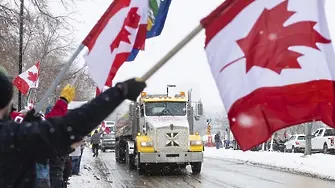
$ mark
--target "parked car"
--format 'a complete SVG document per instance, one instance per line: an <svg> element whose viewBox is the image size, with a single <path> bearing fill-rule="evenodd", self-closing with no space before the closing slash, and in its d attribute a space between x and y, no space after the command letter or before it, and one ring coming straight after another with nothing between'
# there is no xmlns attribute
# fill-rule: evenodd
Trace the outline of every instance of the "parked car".
<svg viewBox="0 0 335 188"><path fill-rule="evenodd" d="M259 144L261 145L258 145L250 149L250 151L258 151L262 150L262 145L264 144Z"/></svg>
<svg viewBox="0 0 335 188"><path fill-rule="evenodd" d="M301 152L305 150L305 135L303 134L294 134L296 135L292 135L286 143L285 141L285 151L288 152L296 153L297 152Z"/></svg>
<svg viewBox="0 0 335 188"><path fill-rule="evenodd" d="M334 142L335 138L335 129L331 128L320 128L313 134L312 143L312 150L315 151L321 151L325 154L327 154L329 152L334 152L335 150L335 146Z"/></svg>
<svg viewBox="0 0 335 188"><path fill-rule="evenodd" d="M284 152L285 148L285 141L283 141L279 139L275 139L274 138L273 143L272 149L273 151ZM268 142L267 150L271 151L270 150L271 146L271 141Z"/></svg>

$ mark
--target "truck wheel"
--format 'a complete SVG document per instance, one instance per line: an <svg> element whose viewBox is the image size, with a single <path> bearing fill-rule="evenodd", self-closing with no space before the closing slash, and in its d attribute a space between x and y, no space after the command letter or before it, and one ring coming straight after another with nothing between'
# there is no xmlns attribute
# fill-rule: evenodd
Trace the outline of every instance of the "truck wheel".
<svg viewBox="0 0 335 188"><path fill-rule="evenodd" d="M145 173L145 171L142 164L139 164L138 168L137 166L137 171L139 175L144 175Z"/></svg>
<svg viewBox="0 0 335 188"><path fill-rule="evenodd" d="M126 148L127 146L126 151L126 155L125 153L126 157L126 163L127 169L131 170L135 169L133 158L133 154L129 154L129 149L127 144Z"/></svg>
<svg viewBox="0 0 335 188"><path fill-rule="evenodd" d="M140 156L138 156L137 171L139 175L144 175L145 173L145 171L143 167L143 164L140 163ZM139 155L139 153L136 154Z"/></svg>
<svg viewBox="0 0 335 188"><path fill-rule="evenodd" d="M193 162L195 163L191 163L191 167L193 175L194 174L199 174L201 171L202 163L200 162Z"/></svg>
<svg viewBox="0 0 335 188"><path fill-rule="evenodd" d="M120 158L119 157L120 153L119 148L119 142L116 142L115 149L115 161L119 163L120 163Z"/></svg>
<svg viewBox="0 0 335 188"><path fill-rule="evenodd" d="M323 153L326 154L328 153L328 147L326 143L325 143L323 147Z"/></svg>

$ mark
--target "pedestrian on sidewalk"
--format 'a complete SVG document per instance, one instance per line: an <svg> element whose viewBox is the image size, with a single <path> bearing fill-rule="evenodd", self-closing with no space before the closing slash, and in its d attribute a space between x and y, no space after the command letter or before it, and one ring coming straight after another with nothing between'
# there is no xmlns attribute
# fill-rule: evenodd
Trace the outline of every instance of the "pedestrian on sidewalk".
<svg viewBox="0 0 335 188"><path fill-rule="evenodd" d="M72 150L73 149L69 148L63 152L59 152L55 151L55 156L50 158L49 161L50 171L49 169L50 175L50 180L51 188L63 188L65 187L63 177L63 173L65 166L65 161L64 156ZM72 87L68 85L68 86L64 87L62 91L59 99L58 99L53 107L49 106L46 111L46 118L58 117L62 117L66 115L68 111L68 105L73 99L75 95L75 89Z"/></svg>
<svg viewBox="0 0 335 188"><path fill-rule="evenodd" d="M75 149L75 151L74 151L69 155L71 159L72 163L72 175L79 175L80 164L79 161L81 153L81 145L78 145Z"/></svg>
<svg viewBox="0 0 335 188"><path fill-rule="evenodd" d="M98 130L95 130L95 131L91 138L91 141L93 153L93 157L98 157L99 151L98 151L99 149L100 141L101 133L102 135L103 131L98 132Z"/></svg>
<svg viewBox="0 0 335 188"><path fill-rule="evenodd" d="M82 142L80 147L81 151L81 153L79 157L78 166L79 166L78 171L79 174L80 172L80 167L82 158L83 152L85 148L85 143L86 137L85 137Z"/></svg>
<svg viewBox="0 0 335 188"><path fill-rule="evenodd" d="M36 161L36 188L50 188L50 183L49 164L49 159L45 158L41 158L37 160ZM12 106L11 115L11 119L19 123L24 122L22 121L29 122L34 121L34 120L38 121L42 121L42 114L40 114L40 116L33 117L31 116L27 116L29 109L27 108L24 109L19 112L15 112L13 107Z"/></svg>
<svg viewBox="0 0 335 188"><path fill-rule="evenodd" d="M45 160L39 160L37 164L36 162L37 181L37 183L36 188L50 188L51 184L50 183L49 164L49 160L47 159L43 159Z"/></svg>
<svg viewBox="0 0 335 188"><path fill-rule="evenodd" d="M216 147L216 149L219 149L221 145L221 139L220 132L218 131L214 138Z"/></svg>

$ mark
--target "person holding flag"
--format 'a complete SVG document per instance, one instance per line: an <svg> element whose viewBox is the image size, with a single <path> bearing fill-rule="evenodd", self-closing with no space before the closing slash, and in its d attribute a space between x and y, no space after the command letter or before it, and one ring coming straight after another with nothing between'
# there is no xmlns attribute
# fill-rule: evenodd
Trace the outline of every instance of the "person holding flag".
<svg viewBox="0 0 335 188"><path fill-rule="evenodd" d="M70 149L66 150L61 152L55 152L56 156L49 159L45 158L38 159L36 165L36 171L37 179L36 186L43 188L49 187L54 188L62 188L66 186L63 179L63 174L65 163L65 155L69 153ZM66 85L62 91L59 100L57 100L53 108L47 108L47 113L45 113L45 118L58 117L63 116L67 113L68 103L72 101L75 95L75 90L71 85ZM41 120L41 117L35 117L31 113L27 115L28 109L26 109L19 112L11 112L11 118L15 121L20 123L23 121L27 122L35 120Z"/></svg>
<svg viewBox="0 0 335 188"><path fill-rule="evenodd" d="M135 78L119 83L107 90L91 101L81 107L74 110L61 117L55 117L47 118L43 121L35 120L28 122L24 121L19 123L9 119L9 113L12 106L13 90L13 86L6 74L0 73L0 133L1 137L0 142L0 187L5 187L30 188L35 186L36 180L35 166L38 159L55 157L55 151L60 152L67 150L73 144L79 142L107 117L111 113L126 99L135 101L146 86L145 82ZM34 109L33 109L26 115L34 115Z"/></svg>

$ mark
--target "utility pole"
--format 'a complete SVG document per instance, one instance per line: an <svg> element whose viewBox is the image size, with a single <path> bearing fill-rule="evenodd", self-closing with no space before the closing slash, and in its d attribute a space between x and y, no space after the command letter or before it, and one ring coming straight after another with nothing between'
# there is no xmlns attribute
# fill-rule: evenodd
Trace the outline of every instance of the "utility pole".
<svg viewBox="0 0 335 188"><path fill-rule="evenodd" d="M228 141L226 145L226 149L228 149L230 145L230 139L231 141L230 135L231 137L231 132L230 127L227 127L226 129L227 135L227 139Z"/></svg>
<svg viewBox="0 0 335 188"><path fill-rule="evenodd" d="M304 127L305 127L306 143L305 151L304 155L311 155L312 143L311 144L312 132L312 126L315 122L314 120L313 122L305 123Z"/></svg>
<svg viewBox="0 0 335 188"><path fill-rule="evenodd" d="M19 74L23 73L22 72L22 68L23 54L23 31L24 13L24 0L20 0L20 13L19 18L20 22L19 29ZM21 92L19 90L18 95L18 111L22 110L21 109L22 101L21 95L22 96Z"/></svg>

